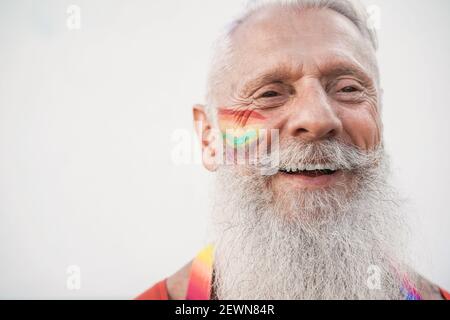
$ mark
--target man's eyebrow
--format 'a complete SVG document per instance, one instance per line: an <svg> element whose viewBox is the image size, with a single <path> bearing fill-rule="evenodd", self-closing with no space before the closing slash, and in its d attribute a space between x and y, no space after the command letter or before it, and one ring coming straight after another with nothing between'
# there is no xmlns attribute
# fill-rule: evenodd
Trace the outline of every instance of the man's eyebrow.
<svg viewBox="0 0 450 320"><path fill-rule="evenodd" d="M282 64L280 64L271 69L267 70L247 81L243 83L241 91L245 94L246 93L250 94L254 91L263 86L267 84L279 82L283 82L290 79L294 78L295 75L301 73L301 67L295 68Z"/></svg>
<svg viewBox="0 0 450 320"><path fill-rule="evenodd" d="M348 61L347 59L341 59L331 59L327 61L319 68L322 76L335 78L341 76L353 76L358 78L365 82L370 82L374 80L370 75L368 71L366 71L364 67L355 62Z"/></svg>
<svg viewBox="0 0 450 320"><path fill-rule="evenodd" d="M349 67L339 66L341 67L337 67L325 70L322 74L324 76L329 77L336 78L340 76L353 76L358 78L364 81L368 81L372 79L371 78L364 70L359 68L360 67Z"/></svg>

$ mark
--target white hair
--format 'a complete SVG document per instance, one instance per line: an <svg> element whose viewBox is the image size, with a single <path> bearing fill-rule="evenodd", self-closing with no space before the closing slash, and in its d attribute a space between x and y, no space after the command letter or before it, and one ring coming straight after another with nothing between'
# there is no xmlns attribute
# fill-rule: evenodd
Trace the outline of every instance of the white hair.
<svg viewBox="0 0 450 320"><path fill-rule="evenodd" d="M222 33L215 42L213 46L212 59L207 81L206 100L206 110L210 118L214 123L217 119L216 118L215 106L217 105L216 96L217 88L220 88L221 84L222 75L228 71L230 67L230 61L233 49L232 39L232 35L237 28L253 14L261 9L275 6L279 6L289 8L294 8L299 10L310 9L317 9L326 8L334 11L348 18L358 29L361 33L370 43L375 52L378 48L378 42L376 32L368 26L368 16L366 10L359 0L249 0L244 10L240 15L227 25Z"/></svg>

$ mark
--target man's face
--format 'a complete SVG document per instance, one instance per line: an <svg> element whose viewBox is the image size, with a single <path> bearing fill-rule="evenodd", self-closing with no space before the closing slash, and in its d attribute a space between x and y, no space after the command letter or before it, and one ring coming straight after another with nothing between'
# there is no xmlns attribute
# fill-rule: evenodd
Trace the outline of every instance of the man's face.
<svg viewBox="0 0 450 320"><path fill-rule="evenodd" d="M277 173L271 176L261 174L260 166L248 165L237 156L237 166L222 165L210 166L210 170L217 169L213 219L215 249L216 291L221 299L313 299L398 298L400 292L398 279L391 263L392 257L400 257L402 243L399 239L405 221L396 209L398 200L386 177L389 165L382 146L381 125L378 104L379 94L374 52L370 44L349 20L335 12L325 9L296 11L270 7L255 13L239 26L232 35L233 48L229 71L223 74L223 86L218 89L218 124L227 146L225 157L229 156L228 145L234 146L232 157L245 147L245 156L260 140L272 142L268 136L256 137L260 129L277 130L279 137L279 163ZM383 292L367 289L367 268L371 265L379 266L384 272ZM202 135L203 156L209 160L219 153L208 140L208 133L214 126L208 125ZM198 110L194 113L197 120L205 119L205 114Z"/></svg>
<svg viewBox="0 0 450 320"><path fill-rule="evenodd" d="M332 139L369 151L376 149L381 142L381 124L378 105L379 93L377 82L377 70L374 64L374 52L369 43L349 20L336 12L325 9L296 12L278 8L270 10L263 10L253 15L240 26L233 34L234 50L230 73L224 75L226 84L218 100L222 102L218 116L220 129L224 131L230 128L251 129L278 129L281 142L294 140L305 143L313 143ZM352 173L339 170L334 172L327 171L291 174L281 171L272 178L272 186L274 191L279 194L289 190L312 190L348 183Z"/></svg>

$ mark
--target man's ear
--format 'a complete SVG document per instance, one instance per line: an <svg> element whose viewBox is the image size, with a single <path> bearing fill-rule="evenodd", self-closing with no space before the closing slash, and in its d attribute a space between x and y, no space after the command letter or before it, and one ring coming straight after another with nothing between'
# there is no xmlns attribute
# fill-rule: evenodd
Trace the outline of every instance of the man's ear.
<svg viewBox="0 0 450 320"><path fill-rule="evenodd" d="M203 105L194 105L193 110L193 114L194 126L201 145L202 155L202 159L204 167L208 170L213 172L217 170L218 166L218 156L217 144L215 140L215 136L212 124L207 115L205 109Z"/></svg>

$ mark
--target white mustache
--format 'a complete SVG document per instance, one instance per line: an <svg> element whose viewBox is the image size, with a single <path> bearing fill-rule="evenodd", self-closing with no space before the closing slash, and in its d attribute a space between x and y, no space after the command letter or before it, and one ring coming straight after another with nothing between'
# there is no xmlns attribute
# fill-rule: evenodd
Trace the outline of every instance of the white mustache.
<svg viewBox="0 0 450 320"><path fill-rule="evenodd" d="M265 156L261 157L256 165L260 169L264 169L272 168L272 175L280 171L330 170L334 171L339 170L360 170L372 168L378 164L382 157L382 146L372 151L365 151L353 145L346 144L336 139L331 139L317 142L305 143L292 138L283 141L278 149Z"/></svg>

